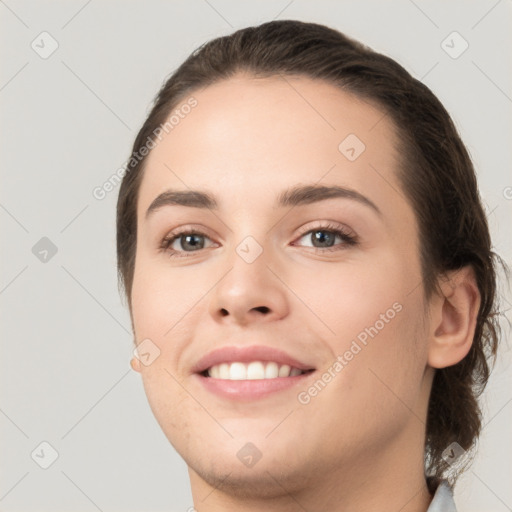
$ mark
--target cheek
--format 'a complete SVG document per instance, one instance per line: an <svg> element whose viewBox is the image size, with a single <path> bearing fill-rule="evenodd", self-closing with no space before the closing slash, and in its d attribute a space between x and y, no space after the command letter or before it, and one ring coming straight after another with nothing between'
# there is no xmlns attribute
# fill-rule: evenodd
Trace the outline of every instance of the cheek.
<svg viewBox="0 0 512 512"><path fill-rule="evenodd" d="M379 331L398 315L397 310L404 304L411 289L409 276L403 271L404 267L403 262L399 261L395 254L382 252L372 258L329 264L321 264L317 262L315 267L308 271L298 269L286 275L294 292L302 301L296 305L298 310L303 310L309 317L308 323L337 349L341 350L347 342L376 324Z"/></svg>
<svg viewBox="0 0 512 512"><path fill-rule="evenodd" d="M323 378L330 381L325 385L318 381L311 388L302 390L305 394L299 398L310 401L304 408L305 418L322 425L325 437L333 439L330 449L338 453L357 455L358 450L363 449L358 440L363 439L369 455L388 445L393 437L410 423L421 428L421 419L424 415L421 396L423 374L426 364L426 352L418 299L408 300L384 317L388 320L375 320L375 313L386 312L384 307L363 313L353 310L357 318L347 318L347 329L357 334L350 336L339 335L330 345L335 358L323 369ZM339 324L339 332L343 333L343 325ZM329 451L325 451L325 458L330 457Z"/></svg>
<svg viewBox="0 0 512 512"><path fill-rule="evenodd" d="M294 291L308 307L303 316L323 339L332 355L332 360L325 363L333 375L331 391L324 394L324 406L328 409L330 401L340 404L339 410L341 415L350 401L352 411L360 411L372 402L378 410L379 404L386 404L393 409L403 407L397 395L407 403L413 402L419 389L427 357L423 318L422 287L417 284L412 276L417 276L417 268L402 260L400 255L389 252L372 259L372 263L325 265L322 270L312 273L297 273L293 287ZM334 397L345 396L343 401Z"/></svg>
<svg viewBox="0 0 512 512"><path fill-rule="evenodd" d="M142 356L140 365L141 375L148 401L157 420L173 428L175 422L172 415L167 416L166 411L174 410L185 397L183 388L177 383L182 379L176 370L180 356L190 337L189 315L193 315L193 303L197 301L192 290L179 280L179 272L175 272L174 279L157 264L139 260L135 269L132 291L132 316L136 344L148 349L140 352L150 354L150 360L146 365Z"/></svg>
<svg viewBox="0 0 512 512"><path fill-rule="evenodd" d="M372 424L376 417L384 432L386 425L391 431L398 425L407 422L413 413L418 417L422 417L421 402L422 381L427 361L427 341L423 321L423 311L420 293L416 293L390 304L385 301L362 314L354 310L354 320L351 326L352 336L340 336L333 348L336 354L342 356L343 367L331 391L338 397L344 397L339 403L338 414L343 415L347 406L358 419L361 425Z"/></svg>
<svg viewBox="0 0 512 512"><path fill-rule="evenodd" d="M190 397L180 383L182 377L177 371L179 358L191 335L190 322L197 308L198 292L191 284L190 274L179 268L172 272L159 262L141 257L136 264L132 289L132 313L137 344L149 339L152 345L152 360L150 364L140 366L143 385L148 402L155 417L171 444L180 438L180 443L188 442L188 435L191 418L202 418L200 408ZM185 406L189 414L175 414Z"/></svg>
<svg viewBox="0 0 512 512"><path fill-rule="evenodd" d="M183 337L183 330L193 317L200 304L201 299L208 289L208 283L203 283L196 272L190 267L172 269L160 261L142 256L136 264L132 292L132 311L137 342L145 338L150 338L158 345L161 350L167 350L170 345L176 348L175 341Z"/></svg>

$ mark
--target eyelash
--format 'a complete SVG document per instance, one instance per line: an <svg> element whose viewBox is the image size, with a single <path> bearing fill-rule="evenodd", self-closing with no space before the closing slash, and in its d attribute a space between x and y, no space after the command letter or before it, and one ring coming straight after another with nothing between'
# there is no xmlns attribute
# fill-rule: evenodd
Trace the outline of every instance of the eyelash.
<svg viewBox="0 0 512 512"><path fill-rule="evenodd" d="M333 246L324 248L314 247L309 247L309 249L314 249L314 252L324 253L327 252L333 252L342 250L347 246L354 246L358 244L357 236L350 234L345 230L336 225L331 224L327 224L303 230L300 234L298 239L309 233L321 231L330 233L341 238L343 242L340 247ZM197 235L209 238L207 234L199 230L192 230L186 227L181 230L166 235L162 240L160 245L160 249L165 252L169 252L172 258L186 257L200 251L179 251L171 250L170 247L176 239L184 235Z"/></svg>

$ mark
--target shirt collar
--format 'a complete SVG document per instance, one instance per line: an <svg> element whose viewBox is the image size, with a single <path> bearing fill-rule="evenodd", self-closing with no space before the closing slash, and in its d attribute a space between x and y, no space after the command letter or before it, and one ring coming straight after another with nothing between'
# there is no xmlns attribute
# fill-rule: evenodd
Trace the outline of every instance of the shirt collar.
<svg viewBox="0 0 512 512"><path fill-rule="evenodd" d="M442 481L437 488L435 494L427 512L457 512L456 510L455 503L453 497L453 493L452 489L446 481Z"/></svg>

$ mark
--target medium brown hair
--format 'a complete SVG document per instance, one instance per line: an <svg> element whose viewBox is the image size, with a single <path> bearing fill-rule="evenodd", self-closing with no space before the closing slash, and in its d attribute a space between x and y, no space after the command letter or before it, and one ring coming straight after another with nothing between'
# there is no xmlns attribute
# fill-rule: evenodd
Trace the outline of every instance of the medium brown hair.
<svg viewBox="0 0 512 512"><path fill-rule="evenodd" d="M398 178L418 220L421 244L420 251L424 293L427 300L437 288L438 279L443 273L470 265L474 270L481 300L473 343L467 356L455 366L436 370L428 408L425 445L425 470L430 490L435 490L441 478L449 478L454 484L458 473L443 460L443 451L454 441L465 450L473 449L481 429L481 412L477 399L485 387L497 349L499 326L496 316L496 258L500 259L492 250L487 220L479 195L475 173L470 157L448 113L428 87L413 77L398 63L335 30L320 24L284 20L270 22L236 31L232 34L209 41L193 52L163 85L145 122L135 140L132 151L136 154L180 102L194 91L243 72L255 77L300 76L326 81L376 105L393 121L400 138L402 159L398 171ZM137 236L137 200L145 162L144 158L134 164L123 178L117 203L117 243L118 271L130 308Z"/></svg>

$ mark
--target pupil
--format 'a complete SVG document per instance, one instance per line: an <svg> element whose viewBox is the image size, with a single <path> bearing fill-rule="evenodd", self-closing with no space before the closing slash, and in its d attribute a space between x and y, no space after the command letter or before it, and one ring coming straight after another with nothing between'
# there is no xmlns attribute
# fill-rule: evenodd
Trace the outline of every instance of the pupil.
<svg viewBox="0 0 512 512"><path fill-rule="evenodd" d="M319 241L321 243L325 243L326 240L332 242L327 244L328 247L331 247L333 242L334 242L333 234L331 233L326 232L322 231L317 231L315 232L314 233L314 239L315 241ZM326 236L325 233L329 233Z"/></svg>
<svg viewBox="0 0 512 512"><path fill-rule="evenodd" d="M202 244L198 243L190 242L191 239L197 239L199 235L187 235L183 237L186 241L184 245L182 242L182 248L185 249L187 244L193 249L198 247L201 248L204 246L204 240Z"/></svg>

